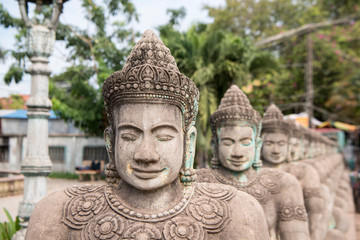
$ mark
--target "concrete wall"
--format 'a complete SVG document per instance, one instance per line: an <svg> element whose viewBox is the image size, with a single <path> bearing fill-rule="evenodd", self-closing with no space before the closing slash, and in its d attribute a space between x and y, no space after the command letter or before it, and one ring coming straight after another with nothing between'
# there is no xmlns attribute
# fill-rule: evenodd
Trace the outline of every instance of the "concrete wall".
<svg viewBox="0 0 360 240"><path fill-rule="evenodd" d="M75 172L75 166L81 166L82 164L83 155L84 151L83 150L85 146L101 146L105 147L105 143L102 138L88 137L62 136L64 137L49 137L49 146L65 146L65 160L64 164L53 164L53 171Z"/></svg>
<svg viewBox="0 0 360 240"><path fill-rule="evenodd" d="M16 119L0 118L1 124L1 133L4 135L27 135L27 125L28 127L27 119ZM49 135L54 134L84 134L82 131L77 128L76 128L72 122L65 122L64 120L58 119L51 119L48 121L48 125Z"/></svg>
<svg viewBox="0 0 360 240"><path fill-rule="evenodd" d="M27 133L27 119L8 119L2 118L0 119L1 123L1 133L5 135L14 135L12 134L21 135L26 135Z"/></svg>

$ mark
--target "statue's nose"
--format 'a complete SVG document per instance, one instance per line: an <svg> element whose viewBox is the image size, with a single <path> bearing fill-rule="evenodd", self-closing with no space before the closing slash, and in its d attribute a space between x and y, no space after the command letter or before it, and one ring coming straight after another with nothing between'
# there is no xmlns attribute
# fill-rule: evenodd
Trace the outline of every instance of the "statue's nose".
<svg viewBox="0 0 360 240"><path fill-rule="evenodd" d="M236 158L239 159L243 158L243 154L239 146L235 145L233 151L231 153L232 158Z"/></svg>
<svg viewBox="0 0 360 240"><path fill-rule="evenodd" d="M278 148L277 144L274 144L273 148L272 149L272 154L276 155L280 153L279 150L279 146Z"/></svg>
<svg viewBox="0 0 360 240"><path fill-rule="evenodd" d="M142 141L140 145L137 149L134 155L134 159L135 161L139 161L147 163L154 163L159 161L160 160L160 156L159 155L156 151L154 145L152 141L154 140L149 137L150 136L145 136L142 140Z"/></svg>

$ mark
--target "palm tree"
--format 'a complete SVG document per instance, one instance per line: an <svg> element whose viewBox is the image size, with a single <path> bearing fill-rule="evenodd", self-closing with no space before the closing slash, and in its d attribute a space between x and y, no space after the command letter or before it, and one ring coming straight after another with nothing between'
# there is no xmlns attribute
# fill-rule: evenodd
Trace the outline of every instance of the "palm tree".
<svg viewBox="0 0 360 240"><path fill-rule="evenodd" d="M265 66L270 64L263 63L275 63L270 55L258 52L248 39L242 39L231 34L220 31L210 32L206 30L206 25L195 25L186 32L181 33L168 26L160 29L160 35L166 46L168 46L177 62L180 71L194 81L200 92L199 109L196 126L198 131L196 161L198 167L205 167L206 162L210 159L211 154L210 145L211 131L209 125L209 119L211 114L216 110L221 98L227 89L233 84L240 86L246 85L256 77L264 72L265 68L259 62Z"/></svg>

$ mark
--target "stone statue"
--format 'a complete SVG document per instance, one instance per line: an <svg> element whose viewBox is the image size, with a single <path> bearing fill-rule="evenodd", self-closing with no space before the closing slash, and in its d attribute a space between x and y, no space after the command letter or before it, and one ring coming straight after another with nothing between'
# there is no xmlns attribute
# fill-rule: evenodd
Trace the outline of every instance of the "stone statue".
<svg viewBox="0 0 360 240"><path fill-rule="evenodd" d="M234 188L217 184L195 183L193 164L195 150L196 130L194 126L197 113L198 90L190 79L180 73L170 51L154 33L147 30L132 51L122 71L112 74L104 83L103 94L110 127L105 130L105 140L110 162L106 168L107 182L105 186L88 185L71 187L46 197L36 207L31 217L26 239L102 239L129 239L148 240L163 239L169 240L192 239L268 239L265 217L261 207L254 198L247 194L239 192ZM296 217L303 217L305 213L299 207Z"/></svg>
<svg viewBox="0 0 360 240"><path fill-rule="evenodd" d="M259 113L253 109L247 97L236 85L232 85L226 92L218 109L211 115L210 122L213 136L211 141L213 153L212 165L212 169L201 169L197 170L197 181L202 182L221 183L234 186L241 191L248 193L257 199L262 206L266 216L270 239L309 239L309 233L307 225L307 215L300 186L295 177L280 170L266 168L260 170L261 164L259 157L260 151L262 144L260 137L261 123L261 118Z"/></svg>
<svg viewBox="0 0 360 240"><path fill-rule="evenodd" d="M301 162L312 166L318 173L323 191L322 192L322 196L325 210L323 216L325 224L327 224L325 233L326 235L325 239L329 240L336 239L345 239L350 226L346 208L343 203L343 196L337 194L339 189L339 183L341 183L341 177L344 167L340 155L333 152L333 148L328 146L334 144L330 141L313 130L306 129L302 129L305 137L304 140L305 147L304 148L304 158ZM325 151L329 148L329 152Z"/></svg>
<svg viewBox="0 0 360 240"><path fill-rule="evenodd" d="M324 190L321 185L320 178L316 170L310 165L300 161L300 153L302 138L302 130L292 121L288 121L284 120L283 115L279 108L276 105L272 104L266 110L262 123L262 131L261 133L263 141L262 154L262 158L264 166L271 167L276 167L289 173L296 177L299 182L302 189L306 209L309 219L309 231L312 240L317 240L324 239L327 231L327 219L324 219L326 215L326 210L330 210L325 208Z"/></svg>

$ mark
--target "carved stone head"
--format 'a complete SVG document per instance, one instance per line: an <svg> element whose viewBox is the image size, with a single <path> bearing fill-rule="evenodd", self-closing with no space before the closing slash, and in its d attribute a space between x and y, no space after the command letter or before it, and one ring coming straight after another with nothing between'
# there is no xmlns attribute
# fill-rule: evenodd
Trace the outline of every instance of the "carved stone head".
<svg viewBox="0 0 360 240"><path fill-rule="evenodd" d="M287 159L288 152L289 132L289 126L287 122L283 119L283 115L278 107L272 104L266 109L262 123L263 126L261 134L263 141L263 146L261 152L263 161L272 164L279 164L283 162Z"/></svg>
<svg viewBox="0 0 360 240"><path fill-rule="evenodd" d="M302 152L301 151L303 136L300 126L298 126L294 120L288 120L289 130L290 128L290 134L288 150L288 154L287 161L292 162L290 161L295 161L300 160Z"/></svg>
<svg viewBox="0 0 360 240"><path fill-rule="evenodd" d="M302 145L302 159L310 158L309 157L310 150L311 138L312 138L311 131L309 129L305 128L303 128L304 137Z"/></svg>
<svg viewBox="0 0 360 240"><path fill-rule="evenodd" d="M176 63L169 50L155 34L149 30L144 33L142 37L132 50L122 71L115 72L105 82L103 88L103 94L110 127L105 130L105 140L110 161L106 169L107 181L111 183L116 183L121 179L136 188L144 190L151 190L160 188L174 181L181 174L181 180L186 186L194 180L192 168L195 150L196 130L194 126L197 113L197 107L199 94L195 84L178 70Z"/></svg>
<svg viewBox="0 0 360 240"><path fill-rule="evenodd" d="M210 123L212 131L212 146L213 154L212 167L215 168L220 165L232 171L237 172L244 171L253 166L256 168L260 168L261 164L259 161L259 152L261 148L262 142L259 136L261 128L261 118L259 113L253 109L247 97L236 85L232 85L226 92L218 108L210 117Z"/></svg>

